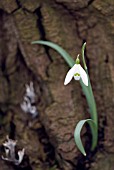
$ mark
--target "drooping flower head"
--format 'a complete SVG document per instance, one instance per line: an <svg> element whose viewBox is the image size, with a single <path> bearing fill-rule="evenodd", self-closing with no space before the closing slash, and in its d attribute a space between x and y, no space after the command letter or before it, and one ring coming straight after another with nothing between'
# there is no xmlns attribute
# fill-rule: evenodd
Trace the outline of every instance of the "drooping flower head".
<svg viewBox="0 0 114 170"><path fill-rule="evenodd" d="M82 68L80 64L79 55L78 55L76 60L76 64L69 70L65 78L64 85L66 85L72 80L73 76L75 80L80 80L81 77L83 83L87 86L88 86L88 78L87 74L83 68Z"/></svg>

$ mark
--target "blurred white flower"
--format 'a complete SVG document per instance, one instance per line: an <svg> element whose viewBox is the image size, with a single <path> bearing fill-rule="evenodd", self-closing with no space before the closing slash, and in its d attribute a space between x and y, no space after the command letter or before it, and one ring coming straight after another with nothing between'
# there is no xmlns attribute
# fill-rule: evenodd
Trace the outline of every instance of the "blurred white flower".
<svg viewBox="0 0 114 170"><path fill-rule="evenodd" d="M3 145L5 147L5 151L6 157L2 156L2 159L13 163L16 165L18 165L22 162L24 155L24 151L26 150L22 149L22 151L18 151L18 160L16 157L15 152L15 148L17 141L10 139L9 139L8 135L6 138L8 140L4 142Z"/></svg>
<svg viewBox="0 0 114 170"><path fill-rule="evenodd" d="M30 82L30 85L27 84L26 87L26 93L24 97L24 101L20 104L22 110L26 113L30 113L33 117L33 118L37 116L38 114L37 109L35 105L35 95L36 97L33 86L33 82Z"/></svg>

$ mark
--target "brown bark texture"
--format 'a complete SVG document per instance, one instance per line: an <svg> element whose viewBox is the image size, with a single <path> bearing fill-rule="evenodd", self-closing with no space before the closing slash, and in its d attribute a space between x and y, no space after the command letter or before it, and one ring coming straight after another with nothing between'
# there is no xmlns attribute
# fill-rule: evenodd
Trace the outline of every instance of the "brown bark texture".
<svg viewBox="0 0 114 170"><path fill-rule="evenodd" d="M25 154L22 162L18 167L0 159L0 170L56 170L109 170L113 170L114 166L114 80L114 1L112 0L27 0L0 0L0 144L1 148L0 155L5 154L2 145L7 135L11 138L18 141L17 146L20 149L25 148ZM93 152L90 151L91 141L90 133L88 127L83 131L82 135L87 153L87 157L84 157L78 150L74 141L74 130L78 121L89 117L89 110L80 86L78 82L73 81L67 86L63 85L65 76L69 68L60 55L50 48L39 45L32 45L31 42L39 39L51 41L60 45L75 59L78 53L80 53L83 42L87 41L86 54L87 63L97 106L99 121L99 139L97 149ZM20 107L25 91L25 85L31 81L34 83L36 98L36 103L38 114L37 118L32 118L30 114L24 113Z"/></svg>

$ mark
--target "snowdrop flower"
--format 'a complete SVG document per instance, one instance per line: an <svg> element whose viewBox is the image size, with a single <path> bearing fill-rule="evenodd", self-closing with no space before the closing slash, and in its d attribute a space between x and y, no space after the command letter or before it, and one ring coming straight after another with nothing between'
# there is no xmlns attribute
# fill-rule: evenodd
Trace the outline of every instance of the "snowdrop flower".
<svg viewBox="0 0 114 170"><path fill-rule="evenodd" d="M88 78L87 74L83 68L81 67L79 57L78 59L79 55L78 55L76 60L76 64L69 70L65 78L64 85L66 85L72 80L73 76L75 80L80 80L80 78L81 78L83 82L87 87L88 85Z"/></svg>

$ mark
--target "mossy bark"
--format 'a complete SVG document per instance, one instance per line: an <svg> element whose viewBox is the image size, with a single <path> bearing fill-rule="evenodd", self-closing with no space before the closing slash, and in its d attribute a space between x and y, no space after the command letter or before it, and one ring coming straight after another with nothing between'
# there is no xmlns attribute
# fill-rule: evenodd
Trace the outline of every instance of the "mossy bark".
<svg viewBox="0 0 114 170"><path fill-rule="evenodd" d="M10 138L18 140L18 147L26 149L24 160L21 165L17 167L0 160L2 170L13 169L19 169L48 170L51 168L58 170L62 169L65 170L84 169L97 170L108 169L113 170L114 164L114 130L113 126L114 118L113 114L114 110L114 47L113 49L114 42L113 38L114 34L114 26L113 22L114 18L114 1L90 0L85 1L81 0L52 0L1 0L0 3L0 128L0 136L1 134L0 143L1 146L7 134ZM84 138L86 134L89 136L89 133L83 132L84 140L88 154L86 158L83 157L78 150L75 144L73 135L75 126L79 120L88 118L88 107L85 99L78 82L74 82L72 81L70 85L66 86L63 85L65 75L69 68L60 55L53 50L39 45L31 45L31 42L38 39L48 40L56 43L63 47L75 59L78 53L80 53L83 42L87 41L86 54L87 63L98 110L99 124L99 139L98 146L93 154L90 150L90 140ZM39 114L34 120L30 115L23 112L20 107L25 91L25 85L31 81L33 81L37 98L36 104ZM105 161L106 166L103 165Z"/></svg>

